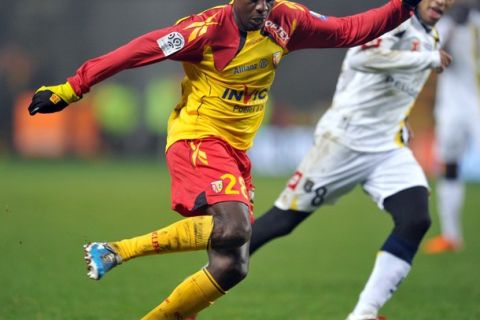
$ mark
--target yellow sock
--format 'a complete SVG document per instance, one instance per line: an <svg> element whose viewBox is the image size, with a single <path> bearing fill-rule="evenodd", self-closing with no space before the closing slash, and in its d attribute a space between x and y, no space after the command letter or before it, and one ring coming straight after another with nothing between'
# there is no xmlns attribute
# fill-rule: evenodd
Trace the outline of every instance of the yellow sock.
<svg viewBox="0 0 480 320"><path fill-rule="evenodd" d="M211 216L198 216L184 219L162 229L140 236L133 238L110 243L110 244L117 252L121 256L123 261L125 261L135 257L158 253L165 253L206 249L209 243L210 236L213 229L213 220Z"/></svg>
<svg viewBox="0 0 480 320"><path fill-rule="evenodd" d="M181 283L162 303L142 318L142 320L178 320L195 314L213 304L215 300L224 295L225 293L206 269L202 270L194 274Z"/></svg>

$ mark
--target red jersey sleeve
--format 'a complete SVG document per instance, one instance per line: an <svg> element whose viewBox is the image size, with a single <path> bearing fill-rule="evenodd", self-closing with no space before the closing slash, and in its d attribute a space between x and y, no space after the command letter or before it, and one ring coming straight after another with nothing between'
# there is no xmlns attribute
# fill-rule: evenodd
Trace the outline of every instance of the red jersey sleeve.
<svg viewBox="0 0 480 320"><path fill-rule="evenodd" d="M384 6L378 8L372 9L363 13L345 17L327 17L311 11L307 9L302 11L296 10L296 15L297 25L286 48L290 51L308 48L323 48L350 47L362 44L372 40L378 37L396 27L409 18L412 14L410 9L403 5L401 0L392 0Z"/></svg>
<svg viewBox="0 0 480 320"><path fill-rule="evenodd" d="M74 76L68 78L68 80L79 97L88 92L93 85L123 70L147 65L167 59L183 61L201 61L203 54L203 47L207 37L191 37L192 32L195 32L196 28L189 28L189 26L195 23L201 23L205 19L205 15L196 15L185 18L173 26L153 31L139 37L109 53L87 61L81 65Z"/></svg>

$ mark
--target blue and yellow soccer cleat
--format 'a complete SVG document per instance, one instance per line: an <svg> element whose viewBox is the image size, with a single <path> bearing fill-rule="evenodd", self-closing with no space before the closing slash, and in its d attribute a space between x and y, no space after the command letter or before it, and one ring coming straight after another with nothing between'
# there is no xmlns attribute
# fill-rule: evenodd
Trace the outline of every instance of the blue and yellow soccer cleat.
<svg viewBox="0 0 480 320"><path fill-rule="evenodd" d="M122 263L122 259L120 255L107 243L92 242L84 245L84 258L86 262L88 271L87 276L91 279L96 280L100 280L105 274L107 272L116 266Z"/></svg>

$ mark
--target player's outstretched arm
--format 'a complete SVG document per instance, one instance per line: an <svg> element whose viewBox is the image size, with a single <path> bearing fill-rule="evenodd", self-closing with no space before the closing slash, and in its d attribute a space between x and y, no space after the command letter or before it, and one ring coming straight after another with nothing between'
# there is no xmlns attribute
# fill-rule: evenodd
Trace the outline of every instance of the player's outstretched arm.
<svg viewBox="0 0 480 320"><path fill-rule="evenodd" d="M199 37L195 40L187 42L188 37L193 28L188 29L185 25L197 21L202 21L203 16L192 16L172 26L150 32L141 36L118 48L104 55L89 60L82 64L75 74L67 79L66 83L55 86L43 86L37 90L28 109L31 115L38 113L51 113L61 111L71 103L78 100L89 91L92 86L110 77L123 70L147 65L167 59L172 59L182 61L199 60L203 52L202 45L205 37Z"/></svg>
<svg viewBox="0 0 480 320"><path fill-rule="evenodd" d="M406 20L410 18L416 5L421 1L418 0L391 0L386 5L357 14L351 16L338 18L332 17L331 21L332 27L336 36L335 43L335 47L351 47L363 44L376 38L393 29L398 26Z"/></svg>
<svg viewBox="0 0 480 320"><path fill-rule="evenodd" d="M162 29L141 36L118 48L104 55L89 60L82 64L74 76L68 78L67 82L63 84L54 86L43 86L37 90L28 109L31 116L37 113L52 113L61 111L71 103L80 99L84 93L87 93L93 85L123 70L148 64L167 58L156 41L166 34L168 29Z"/></svg>
<svg viewBox="0 0 480 320"><path fill-rule="evenodd" d="M399 44L402 41L399 35L407 31L408 26L402 25L388 33L376 39L361 46L351 49L349 57L349 66L356 71L371 73L380 73L384 72L405 73L409 74L421 72L427 69L435 69L441 66L441 57L439 51L416 51L398 50Z"/></svg>
<svg viewBox="0 0 480 320"><path fill-rule="evenodd" d="M387 4L358 14L342 17L325 16L317 14L313 14L308 10L304 10L303 14L298 16L299 23L287 47L289 51L308 48L322 48L345 47L351 47L363 44L376 38L393 29L412 16L413 10L420 0L390 0Z"/></svg>
<svg viewBox="0 0 480 320"><path fill-rule="evenodd" d="M77 96L71 85L67 82L61 85L51 86L43 86L37 90L32 99L32 101L28 108L30 115L34 115L38 113L52 113L57 112L62 110L69 105L69 104L79 100L81 97Z"/></svg>

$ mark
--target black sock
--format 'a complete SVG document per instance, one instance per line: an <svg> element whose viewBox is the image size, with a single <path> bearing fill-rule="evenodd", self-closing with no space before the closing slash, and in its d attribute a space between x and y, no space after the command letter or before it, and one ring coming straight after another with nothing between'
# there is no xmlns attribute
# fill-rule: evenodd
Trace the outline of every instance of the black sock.
<svg viewBox="0 0 480 320"><path fill-rule="evenodd" d="M252 235L250 245L250 254L252 254L259 248L273 239L289 234L300 223L312 213L310 212L305 212L289 210L282 210L274 206L267 212L255 221L252 226Z"/></svg>

